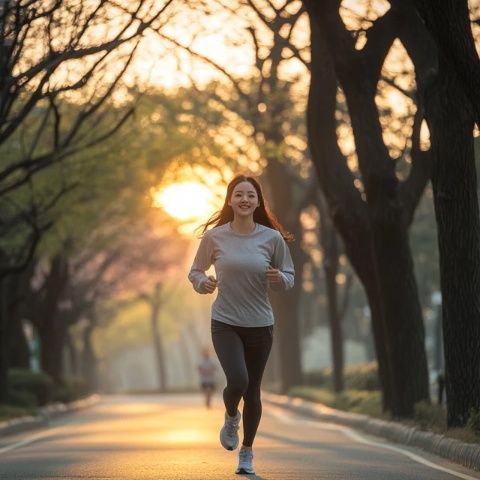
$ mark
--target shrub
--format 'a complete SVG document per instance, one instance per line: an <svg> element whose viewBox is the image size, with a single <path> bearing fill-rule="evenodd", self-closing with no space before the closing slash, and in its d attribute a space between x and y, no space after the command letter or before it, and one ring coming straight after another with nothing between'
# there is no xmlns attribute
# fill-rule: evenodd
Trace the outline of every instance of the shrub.
<svg viewBox="0 0 480 480"><path fill-rule="evenodd" d="M30 393L36 400L36 404L42 406L48 403L52 399L54 391L54 381L50 376L42 372L35 372L25 369L10 369L8 373L8 383L9 389L17 393L17 399L19 393L21 394Z"/></svg>
<svg viewBox="0 0 480 480"><path fill-rule="evenodd" d="M67 403L87 396L91 391L86 381L79 377L75 377L71 376L69 377L65 377L62 382L62 385L56 387L55 391L54 400L57 401Z"/></svg>
<svg viewBox="0 0 480 480"><path fill-rule="evenodd" d="M414 420L422 429L433 429L437 431L442 431L446 430L446 409L442 405L432 404L426 401L422 401L415 404L414 409Z"/></svg>
<svg viewBox="0 0 480 480"><path fill-rule="evenodd" d="M313 402L322 403L329 406L333 407L335 400L335 394L328 390L305 386L298 386L290 388L288 395L305 399Z"/></svg>
<svg viewBox="0 0 480 480"><path fill-rule="evenodd" d="M345 385L346 389L375 391L381 389L378 375L377 362L370 362L368 363L356 364L345 367L344 373ZM304 375L305 383L312 386L318 386L327 388L331 388L333 384L332 379L332 368L324 368L322 369L308 372Z"/></svg>
<svg viewBox="0 0 480 480"><path fill-rule="evenodd" d="M350 390L346 390L338 394L336 394L330 390L321 388L306 386L298 386L290 389L288 393L290 396L299 397L311 401L324 404L330 407L338 409L376 416L382 418L386 416L382 411L382 403L381 392Z"/></svg>
<svg viewBox="0 0 480 480"><path fill-rule="evenodd" d="M313 370L309 372L304 373L304 381L306 385L327 387L331 386L331 368L324 368L319 370Z"/></svg>
<svg viewBox="0 0 480 480"><path fill-rule="evenodd" d="M34 408L38 406L37 398L32 392L25 390L16 390L9 388L7 398L7 403L12 406L27 408Z"/></svg>
<svg viewBox="0 0 480 480"><path fill-rule="evenodd" d="M378 374L377 362L370 362L368 363L358 364L347 366L345 369L345 381L347 389L356 390L365 390L370 391L381 390Z"/></svg>
<svg viewBox="0 0 480 480"><path fill-rule="evenodd" d="M18 407L19 406L4 405L0 405L0 421L8 420L12 418L35 414L35 409Z"/></svg>
<svg viewBox="0 0 480 480"><path fill-rule="evenodd" d="M480 435L480 409L472 409L468 420L467 423L467 427L473 431L476 435Z"/></svg>

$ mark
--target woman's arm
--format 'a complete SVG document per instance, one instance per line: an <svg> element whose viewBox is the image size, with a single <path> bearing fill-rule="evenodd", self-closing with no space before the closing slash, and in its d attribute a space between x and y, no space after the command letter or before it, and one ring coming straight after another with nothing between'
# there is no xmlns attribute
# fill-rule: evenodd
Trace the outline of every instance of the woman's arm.
<svg viewBox="0 0 480 480"><path fill-rule="evenodd" d="M210 284L211 282L211 278L207 276L205 272L209 269L213 262L213 249L212 242L209 236L206 233L202 238L198 249L189 273L188 278L192 284L195 291L201 294L213 293L212 292Z"/></svg>
<svg viewBox="0 0 480 480"><path fill-rule="evenodd" d="M272 290L278 291L291 289L294 285L295 270L289 249L283 237L279 234L276 239L274 254L273 254L271 267L277 270L278 274L272 273L268 276L276 277L278 281L269 281L269 285Z"/></svg>

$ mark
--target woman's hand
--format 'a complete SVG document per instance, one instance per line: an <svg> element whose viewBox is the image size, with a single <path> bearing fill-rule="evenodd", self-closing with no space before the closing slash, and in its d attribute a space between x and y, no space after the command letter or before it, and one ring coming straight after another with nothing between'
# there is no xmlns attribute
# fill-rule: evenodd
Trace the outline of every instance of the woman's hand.
<svg viewBox="0 0 480 480"><path fill-rule="evenodd" d="M277 283L282 282L282 278L281 274L279 270L274 268L269 265L266 270L266 272L267 282L276 284Z"/></svg>
<svg viewBox="0 0 480 480"><path fill-rule="evenodd" d="M217 279L213 276L209 276L207 280L204 284L204 288L206 292L206 293L210 294L214 292L217 286Z"/></svg>

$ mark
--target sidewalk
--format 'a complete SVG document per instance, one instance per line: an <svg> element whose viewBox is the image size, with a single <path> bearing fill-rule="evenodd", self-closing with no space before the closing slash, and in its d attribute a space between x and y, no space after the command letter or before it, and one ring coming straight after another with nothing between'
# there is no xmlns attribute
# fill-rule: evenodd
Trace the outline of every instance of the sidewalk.
<svg viewBox="0 0 480 480"><path fill-rule="evenodd" d="M262 392L262 399L267 402L316 419L340 424L364 431L373 435L386 438L394 442L416 447L438 455L469 468L480 471L480 446L463 442L434 433L421 430L415 427L409 427L397 422L375 419L366 415L351 413L334 409L321 404L310 402L302 399Z"/></svg>
<svg viewBox="0 0 480 480"><path fill-rule="evenodd" d="M0 437L48 425L49 419L64 413L70 413L97 404L100 400L100 395L94 394L90 396L67 404L62 403L58 403L46 406L39 409L39 414L34 416L26 416L14 418L6 421L0 422Z"/></svg>

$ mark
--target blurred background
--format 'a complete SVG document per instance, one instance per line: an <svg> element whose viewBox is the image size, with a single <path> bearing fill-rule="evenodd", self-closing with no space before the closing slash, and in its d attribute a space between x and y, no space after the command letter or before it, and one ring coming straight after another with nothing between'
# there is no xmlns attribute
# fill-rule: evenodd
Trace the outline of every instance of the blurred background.
<svg viewBox="0 0 480 480"><path fill-rule="evenodd" d="M411 406L395 405L379 378L378 360L396 372L415 402L438 395L437 378L444 368L437 227L430 173L430 139L421 92L434 55L425 51L429 43L420 39L415 45L391 28L371 30L391 13L391 3L383 0L344 0L337 11L344 29L350 33L352 59L378 40L385 50L375 65L351 61L336 79L331 66L338 53L334 43L315 42L308 13L301 1L250 0L19 1L0 0L0 253L1 319L0 404L26 409L52 400L69 400L94 392L188 392L199 390L198 366L203 348L210 346L210 306L215 297L196 294L186 278L199 241L199 226L222 205L226 185L236 172L247 171L259 176L274 212L297 239L290 246L297 273L295 290L272 298L277 320L274 346L265 375L265 388L284 393L321 386L324 395L349 390L373 392L378 409L411 414ZM378 298L369 280L372 256L364 236L392 218L391 207L401 205L401 225L375 236L377 272L386 306L379 324ZM480 1L470 0L470 14L477 51L480 44ZM359 78L374 78L368 108L362 105ZM380 166L385 164L400 186L386 201L370 192L387 192L392 181ZM480 162L478 128L472 130L477 168ZM419 388L404 383L418 371L424 373ZM317 118L305 117L310 94L310 109L318 96ZM318 68L317 90L312 90L314 70ZM376 144L377 159L366 146Z"/></svg>

